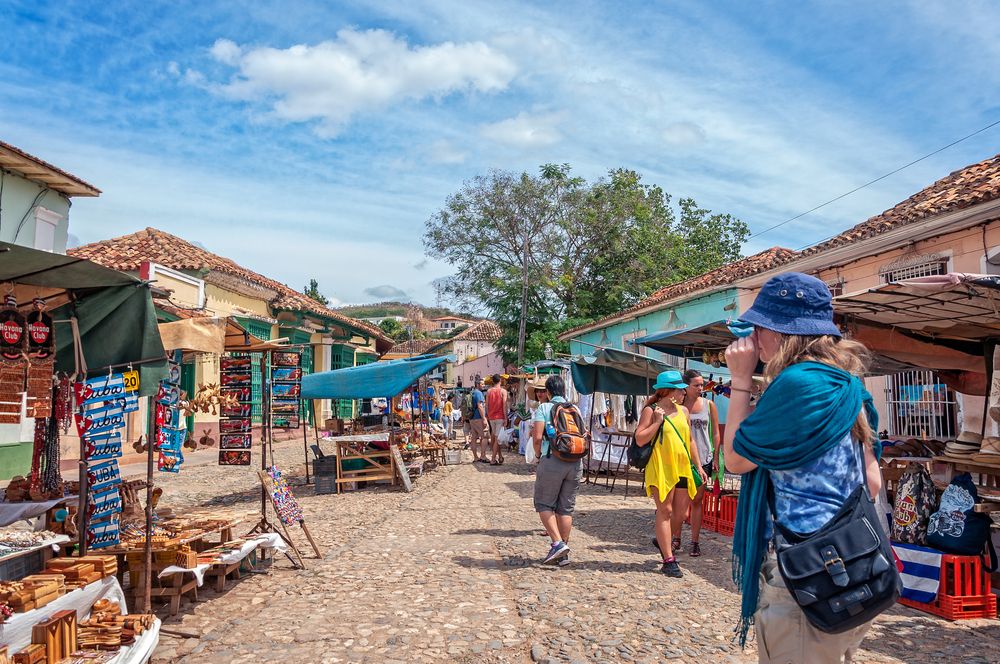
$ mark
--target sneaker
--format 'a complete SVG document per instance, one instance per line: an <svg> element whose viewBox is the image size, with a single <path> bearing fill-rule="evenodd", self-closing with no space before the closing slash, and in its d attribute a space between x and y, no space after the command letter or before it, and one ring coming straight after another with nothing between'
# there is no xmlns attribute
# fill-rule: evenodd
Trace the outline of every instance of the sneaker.
<svg viewBox="0 0 1000 664"><path fill-rule="evenodd" d="M699 557L702 555L700 547L699 542L695 541L691 543L690 556L693 557Z"/></svg>
<svg viewBox="0 0 1000 664"><path fill-rule="evenodd" d="M669 577L676 578L683 578L683 573L675 558L674 560L664 561L660 572Z"/></svg>
<svg viewBox="0 0 1000 664"><path fill-rule="evenodd" d="M565 567L571 564L570 556L568 551L565 556L561 559L557 563L559 567Z"/></svg>
<svg viewBox="0 0 1000 664"><path fill-rule="evenodd" d="M552 564L557 562L568 555L570 549L564 542L560 541L552 544L548 553L543 562L543 564Z"/></svg>

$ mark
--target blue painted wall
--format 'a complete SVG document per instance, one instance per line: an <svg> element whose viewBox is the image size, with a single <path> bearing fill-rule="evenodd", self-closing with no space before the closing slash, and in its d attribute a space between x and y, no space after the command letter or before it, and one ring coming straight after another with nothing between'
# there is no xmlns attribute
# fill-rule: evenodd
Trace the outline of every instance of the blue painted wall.
<svg viewBox="0 0 1000 664"><path fill-rule="evenodd" d="M641 315L635 319L610 325L578 335L570 344L571 353L584 355L589 354L594 350L590 344L635 352L643 350L630 343L631 339L662 331L698 327L729 318L736 310L727 311L724 307L735 303L738 307L738 293L736 289L729 289L672 305L666 308ZM700 370L707 380L711 374L717 379L728 380L729 374L725 366L718 369L689 358L687 367ZM676 363L676 358L645 348L646 356ZM728 399L721 397L716 400L722 423L726 418Z"/></svg>

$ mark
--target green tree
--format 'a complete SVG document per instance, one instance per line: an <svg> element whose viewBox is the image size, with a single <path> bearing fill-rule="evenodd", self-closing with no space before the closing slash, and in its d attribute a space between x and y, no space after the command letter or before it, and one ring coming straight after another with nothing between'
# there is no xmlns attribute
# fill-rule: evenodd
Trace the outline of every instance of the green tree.
<svg viewBox="0 0 1000 664"><path fill-rule="evenodd" d="M303 289L304 294L316 301L325 306L329 304L329 299L320 292L318 288L318 281L315 279L310 279L309 286Z"/></svg>
<svg viewBox="0 0 1000 664"><path fill-rule="evenodd" d="M683 198L673 207L670 196L656 185L645 184L638 173L624 169L611 170L606 177L591 183L572 174L569 165L545 164L536 176L497 171L467 181L426 223L424 242L427 255L451 263L456 273L438 282L439 293L472 310L486 310L503 330L500 346L508 362L538 354L538 341L549 337L554 321L587 321L626 309L659 288L699 274L741 257L739 249L750 233L745 223L727 214L715 214L698 206L693 199Z"/></svg>
<svg viewBox="0 0 1000 664"><path fill-rule="evenodd" d="M403 341L407 336L407 332L403 325L398 321L392 318L386 318L379 323L379 326L384 333L391 338L397 341Z"/></svg>

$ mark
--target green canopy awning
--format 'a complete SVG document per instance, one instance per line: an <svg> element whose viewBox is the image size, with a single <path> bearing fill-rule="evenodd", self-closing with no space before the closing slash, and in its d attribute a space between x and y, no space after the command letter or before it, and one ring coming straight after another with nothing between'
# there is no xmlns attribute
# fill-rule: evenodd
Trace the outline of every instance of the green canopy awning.
<svg viewBox="0 0 1000 664"><path fill-rule="evenodd" d="M674 368L665 363L634 353L608 348L597 348L592 355L581 357L574 360L571 367L572 376L576 390L582 394L591 394L598 392L609 394L636 395L647 395L653 392L651 386L655 383L658 373Z"/></svg>
<svg viewBox="0 0 1000 664"><path fill-rule="evenodd" d="M150 290L145 283L133 276L107 268L86 260L0 242L0 284L13 284L13 292L20 306L30 305L32 298L45 298L55 322L56 348L56 367L57 371L72 372L78 369L74 360L74 343L70 318L76 318L84 358L89 371L106 371L112 366L121 371L131 362L140 373L140 395L147 396L156 393L159 381L166 373L165 353L160 338Z"/></svg>

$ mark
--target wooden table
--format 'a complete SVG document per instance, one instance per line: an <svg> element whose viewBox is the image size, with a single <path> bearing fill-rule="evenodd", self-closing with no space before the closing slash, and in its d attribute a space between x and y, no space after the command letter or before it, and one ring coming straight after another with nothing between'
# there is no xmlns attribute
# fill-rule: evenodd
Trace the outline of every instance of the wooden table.
<svg viewBox="0 0 1000 664"><path fill-rule="evenodd" d="M350 440L360 438L368 438L368 436L351 436L340 439L334 439L337 445L336 481L338 494L342 492L342 485L353 482L390 480L394 485L396 482L395 464L391 452L387 450L362 448L361 445L369 441ZM358 459L366 461L368 465L363 468L355 470L343 470L343 461ZM380 440L387 440L384 435Z"/></svg>

